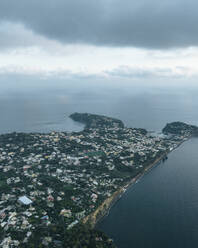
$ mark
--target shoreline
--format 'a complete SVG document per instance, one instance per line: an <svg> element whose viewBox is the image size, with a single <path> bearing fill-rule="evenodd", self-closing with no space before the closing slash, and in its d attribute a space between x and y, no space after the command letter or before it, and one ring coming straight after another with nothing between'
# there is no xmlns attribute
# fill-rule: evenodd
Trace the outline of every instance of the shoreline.
<svg viewBox="0 0 198 248"><path fill-rule="evenodd" d="M162 155L155 159L156 160L144 168L144 170L136 176L130 179L130 181L126 184L114 192L111 196L106 199L98 206L96 210L88 215L82 219L82 223L85 224L89 224L93 230L99 222L108 215L110 210L129 188L135 184L152 169L156 166L158 166L163 159L165 157L176 149L183 143L193 137L191 137L191 136L186 139L185 139L178 143L178 145L170 151L168 152L163 153Z"/></svg>

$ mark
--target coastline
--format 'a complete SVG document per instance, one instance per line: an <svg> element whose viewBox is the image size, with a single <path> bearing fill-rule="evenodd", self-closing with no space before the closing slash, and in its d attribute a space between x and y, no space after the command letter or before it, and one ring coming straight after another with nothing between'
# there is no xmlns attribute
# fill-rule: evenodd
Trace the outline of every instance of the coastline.
<svg viewBox="0 0 198 248"><path fill-rule="evenodd" d="M0 169L2 173L0 192L2 192L0 228L0 242L5 245L8 241L11 246L18 244L23 245L24 239L28 246L37 246L40 242L44 246L46 242L68 247L87 245L91 247L116 247L112 241L105 232L117 240L113 233L102 227L104 222L112 217L114 210L118 209L114 218L118 219L120 203L124 207L124 201L128 209L123 212L130 224L137 217L137 223L144 213L144 204L134 205L134 198L138 204L139 196L144 201L145 191L151 200L155 200L150 192L157 192L165 200L164 195L172 197L169 193L176 184L171 172L175 170L176 159L169 168L169 162L163 163L169 155L170 160L175 157L175 154L168 155L183 143L198 134L191 130L192 128L178 122L167 125L167 131L173 132L175 130L176 134L161 136L149 135L146 130L137 128L123 128L119 126L120 121L115 123L114 119L88 114L84 117L88 115L91 127L79 132L72 133L56 131L48 133L19 133L15 132L6 134L0 136L1 149L0 154ZM165 179L169 179L169 174L173 181L173 185L163 184L165 190L170 186L166 194L161 194L158 188ZM15 204L20 197L26 197L32 204L22 203L23 207L19 204ZM124 232L123 221L123 215L118 226ZM155 205L154 217L159 207L155 204L148 204L151 208ZM141 217L136 215L137 210L143 207ZM184 144L177 152L182 156ZM179 177L180 163L175 172ZM152 183L153 177L157 179L156 183ZM185 164L185 157L189 154L185 153L184 161L179 160ZM142 176L151 172L147 178ZM153 167L158 167L155 171L151 171ZM115 223L111 221L113 231ZM147 217L141 220L140 226ZM148 223L148 228L150 228L151 219ZM45 231L41 236L40 229ZM121 198L127 190L129 190L125 196ZM26 208L28 214L23 214ZM133 186L140 181L140 185ZM164 177L164 171L168 173ZM150 180L148 185L146 180ZM127 205L132 202L132 206ZM135 207L133 212L130 210ZM148 186L152 187L151 191Z"/></svg>
<svg viewBox="0 0 198 248"><path fill-rule="evenodd" d="M82 223L85 224L89 224L92 229L95 228L99 221L100 221L107 216L110 210L118 200L119 200L129 187L133 185L138 182L138 180L144 176L147 173L161 162L163 158L176 149L183 143L193 137L189 136L188 139L185 139L178 143L178 145L172 150L168 152L163 153L162 155L155 159L155 161L150 164L146 167L145 167L143 171L136 176L132 178L131 179L130 181L123 186L117 190L109 197L103 201L97 209L85 217L83 218Z"/></svg>

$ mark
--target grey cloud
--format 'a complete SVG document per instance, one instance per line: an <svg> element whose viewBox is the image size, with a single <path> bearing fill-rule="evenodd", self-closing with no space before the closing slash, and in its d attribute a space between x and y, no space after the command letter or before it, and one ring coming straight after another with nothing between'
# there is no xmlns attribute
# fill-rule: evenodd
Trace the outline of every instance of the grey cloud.
<svg viewBox="0 0 198 248"><path fill-rule="evenodd" d="M36 49L47 53L53 55L61 55L65 54L74 53L74 52L71 48L69 49L65 49L64 45L63 45L55 40L51 40L28 29L23 25L19 23L15 23L2 21L1 23L0 21L0 52L17 51L19 49L23 49L23 50L27 48L26 52L26 56L29 53L33 52L34 53ZM76 48L75 51L76 53Z"/></svg>
<svg viewBox="0 0 198 248"><path fill-rule="evenodd" d="M50 78L65 79L72 80L72 79L85 81L86 80L102 80L100 81L111 79L110 82L113 78L113 81L119 79L133 80L135 79L139 80L152 79L179 79L192 78L197 77L197 72L192 73L188 67L179 67L177 66L172 68L170 67L157 67L145 68L126 66L126 65L115 68L101 72L97 73L83 72L73 72L69 70L61 70L57 69L51 70L40 69L39 71L35 71L35 70L25 66L18 66L14 65L12 66L8 66L0 67L0 75L20 75L39 76L44 79Z"/></svg>
<svg viewBox="0 0 198 248"><path fill-rule="evenodd" d="M141 68L126 66L121 66L119 67L109 71L105 71L106 75L107 75L120 78L127 78L132 79L136 78L136 79L155 78L182 78L186 77L189 70L189 68L185 67L180 67L170 68L166 67L158 68Z"/></svg>
<svg viewBox="0 0 198 248"><path fill-rule="evenodd" d="M194 46L198 46L198 30L197 26L198 18L198 3L194 0L168 0L164 1L154 0L83 0L55 0L22 0L18 1L8 0L0 0L0 20L4 21L21 22L31 29L51 39L55 39L65 43L85 43L104 46L131 46L151 48L165 48Z"/></svg>
<svg viewBox="0 0 198 248"><path fill-rule="evenodd" d="M114 69L110 71L105 71L106 74L110 76L116 77L127 78L144 78L153 77L154 75L153 71L145 69L135 68L130 67L126 66L121 66L119 67Z"/></svg>
<svg viewBox="0 0 198 248"><path fill-rule="evenodd" d="M0 48L4 50L12 48L21 47L26 47L33 46L42 42L42 39L34 34L30 31L24 28L22 25L18 24L14 24L7 22L1 22L0 25Z"/></svg>

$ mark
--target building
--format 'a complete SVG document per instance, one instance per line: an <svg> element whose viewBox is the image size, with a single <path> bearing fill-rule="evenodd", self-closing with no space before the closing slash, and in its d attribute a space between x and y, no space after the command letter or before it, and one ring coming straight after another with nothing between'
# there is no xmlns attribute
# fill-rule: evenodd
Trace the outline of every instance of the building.
<svg viewBox="0 0 198 248"><path fill-rule="evenodd" d="M18 202L23 205L29 205L33 203L32 200L31 201L28 197L24 196L20 196L22 197L19 197Z"/></svg>

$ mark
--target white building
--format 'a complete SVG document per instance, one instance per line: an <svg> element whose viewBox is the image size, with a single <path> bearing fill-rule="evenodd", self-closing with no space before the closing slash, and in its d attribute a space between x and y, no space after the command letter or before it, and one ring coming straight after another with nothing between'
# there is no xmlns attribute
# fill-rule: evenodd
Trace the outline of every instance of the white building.
<svg viewBox="0 0 198 248"><path fill-rule="evenodd" d="M20 196L22 197L19 197L18 202L23 205L29 205L33 203L32 200L31 201L28 197L24 196Z"/></svg>

